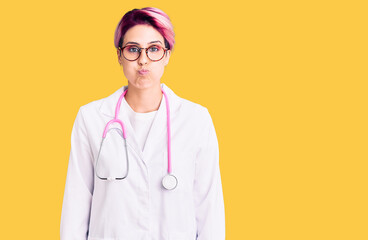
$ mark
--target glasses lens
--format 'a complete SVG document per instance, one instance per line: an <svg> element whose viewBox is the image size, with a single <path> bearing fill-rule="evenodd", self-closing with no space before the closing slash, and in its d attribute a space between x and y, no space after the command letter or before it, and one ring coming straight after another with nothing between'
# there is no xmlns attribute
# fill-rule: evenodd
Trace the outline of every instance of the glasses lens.
<svg viewBox="0 0 368 240"><path fill-rule="evenodd" d="M133 46L128 46L124 48L123 53L124 57L129 60L136 60L138 58L140 53L139 52L139 48L136 46L131 45Z"/></svg>
<svg viewBox="0 0 368 240"><path fill-rule="evenodd" d="M164 49L162 47L154 45L155 46L151 46L148 50L148 56L151 60L155 61L159 60L163 57L164 53Z"/></svg>

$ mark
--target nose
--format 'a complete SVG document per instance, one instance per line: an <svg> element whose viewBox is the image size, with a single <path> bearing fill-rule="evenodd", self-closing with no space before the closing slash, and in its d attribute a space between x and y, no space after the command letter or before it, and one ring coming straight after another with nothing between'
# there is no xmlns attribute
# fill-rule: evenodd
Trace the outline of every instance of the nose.
<svg viewBox="0 0 368 240"><path fill-rule="evenodd" d="M147 56L146 52L145 50L147 49L141 49L141 53L138 59L138 61L139 65L143 65L147 64L148 60L149 60Z"/></svg>

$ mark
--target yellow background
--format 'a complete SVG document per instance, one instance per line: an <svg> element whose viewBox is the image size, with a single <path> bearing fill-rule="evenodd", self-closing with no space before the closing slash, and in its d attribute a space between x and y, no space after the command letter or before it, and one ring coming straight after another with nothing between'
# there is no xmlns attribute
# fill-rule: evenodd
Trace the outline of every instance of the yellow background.
<svg viewBox="0 0 368 240"><path fill-rule="evenodd" d="M119 65L113 43L114 31L121 17L129 10L148 6L159 7L171 17L176 35L176 45L162 80L180 96L207 107L211 113L216 129L220 146L220 161L226 212L226 239L272 240L327 239L368 239L367 178L367 101L367 5L362 1L176 1L11 1L0 3L1 43L1 152L0 197L1 239L58 239L61 209L70 147L71 129L79 107L92 101L108 96L127 82Z"/></svg>

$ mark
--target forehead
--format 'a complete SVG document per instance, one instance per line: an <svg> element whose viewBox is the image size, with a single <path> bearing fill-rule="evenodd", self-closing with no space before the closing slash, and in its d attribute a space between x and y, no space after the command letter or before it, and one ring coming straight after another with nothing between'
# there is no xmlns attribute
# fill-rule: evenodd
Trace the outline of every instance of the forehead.
<svg viewBox="0 0 368 240"><path fill-rule="evenodd" d="M161 41L162 45L164 43L164 39L162 35L155 29L151 26L147 25L136 25L128 30L125 34L124 37L123 45L127 42L136 42L143 46L143 45L147 45L149 42L156 41Z"/></svg>

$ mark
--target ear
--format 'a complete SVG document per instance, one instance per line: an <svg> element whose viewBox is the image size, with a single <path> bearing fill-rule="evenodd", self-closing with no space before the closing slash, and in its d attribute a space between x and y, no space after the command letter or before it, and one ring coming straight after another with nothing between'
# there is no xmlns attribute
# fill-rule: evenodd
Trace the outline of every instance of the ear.
<svg viewBox="0 0 368 240"><path fill-rule="evenodd" d="M117 51L118 61L121 66L122 62L121 56L122 57L121 55L120 57L120 51L118 48Z"/></svg>
<svg viewBox="0 0 368 240"><path fill-rule="evenodd" d="M171 52L171 50L167 50L166 53L165 59L164 61L164 65L165 67L168 63L170 58Z"/></svg>

